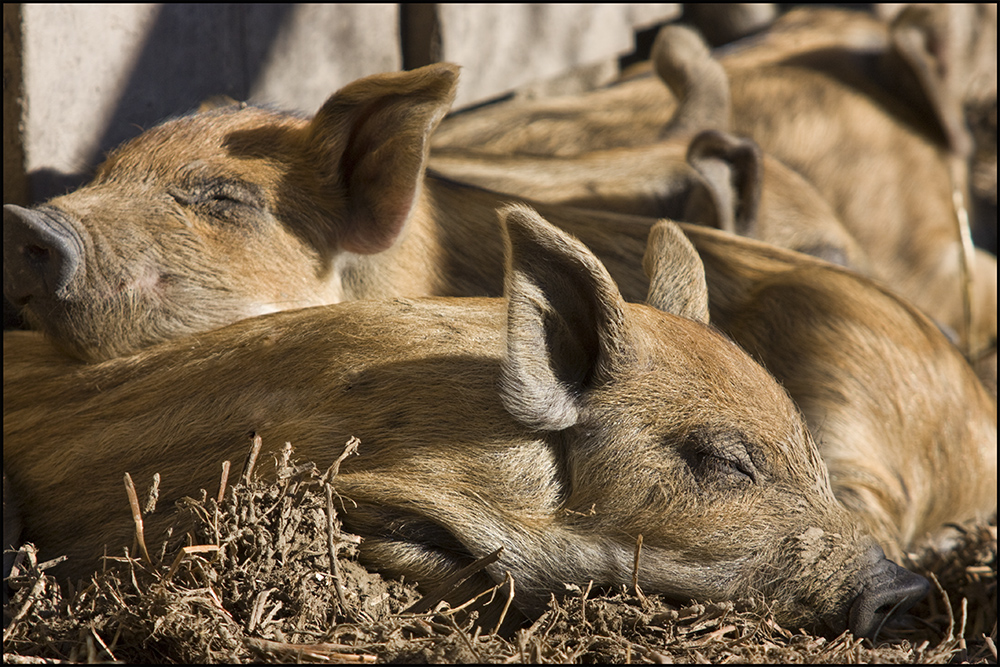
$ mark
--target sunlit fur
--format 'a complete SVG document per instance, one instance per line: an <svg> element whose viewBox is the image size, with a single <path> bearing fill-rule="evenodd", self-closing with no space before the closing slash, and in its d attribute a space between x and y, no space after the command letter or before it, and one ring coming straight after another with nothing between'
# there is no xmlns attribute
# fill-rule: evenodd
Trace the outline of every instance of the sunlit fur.
<svg viewBox="0 0 1000 667"><path fill-rule="evenodd" d="M987 518L996 511L996 401L958 351L925 316L891 292L849 272L797 254L714 232L685 227L706 268L711 320L774 374L802 411L829 470L835 495L866 522L888 553L896 557L935 536L944 524Z"/></svg>
<svg viewBox="0 0 1000 667"><path fill-rule="evenodd" d="M329 180L340 163L315 168L324 153L312 140L325 134L334 148L343 142L344 120L335 114L308 121L297 116L250 108L223 110L176 121L153 130L112 156L92 187L51 202L77 200L82 220L106 206L86 245L88 268L81 276L78 313L62 324L60 310L32 310L52 339L85 359L97 361L267 311L366 297L501 295L503 291L503 241L496 210L506 197L439 178L421 179L420 166L404 159L405 170L388 154L386 168L398 167L401 183L417 183L414 207L393 246L375 254L342 250L342 235L359 229L342 227L346 194L308 179L317 174ZM706 261L711 319L755 355L792 395L833 474L833 492L871 527L887 551L897 554L941 525L995 512L995 407L956 350L918 314L872 283L801 256L695 228L685 229ZM641 263L652 220L542 207L546 219L578 236L601 259L627 301L643 301L648 285ZM185 209L169 188L203 183L206 176L234 175L260 189L266 204L243 225L220 227L206 216ZM410 73L426 92L427 109L412 131L417 156L436 116L450 105L455 70L441 66ZM797 320L783 301L802 300L791 266L809 272L814 304L807 319ZM908 512L902 498L915 507L927 507L936 496L959 499L932 512ZM104 196L118 186L144 195L134 200ZM377 80L415 92L405 74ZM907 484L906 496L890 488L911 473L923 482ZM156 166L142 167L147 154L164 164L166 182L160 182ZM901 406L901 415L919 410L920 419L882 421ZM742 318L754 323L745 336L726 323ZM911 382L913 363L928 367L922 382ZM164 390L163 399L144 397L168 408L175 395ZM56 485L48 488L54 502L65 502ZM39 407L38 422L45 426L52 418ZM835 405L824 396L850 396ZM786 331L782 336L757 334L761 331ZM145 141L164 144L162 154ZM846 355L850 364L828 363ZM287 166L301 155L306 163ZM767 298L756 302L758 287ZM863 488L851 479L869 480Z"/></svg>
<svg viewBox="0 0 1000 667"><path fill-rule="evenodd" d="M251 431L263 437L262 471L284 442L292 442L299 456L327 468L351 435L361 439L360 454L345 461L334 484L343 500L345 526L363 536L362 557L368 564L431 587L460 566L504 546L504 556L486 571L498 583L508 570L516 579L515 605L530 617L565 583L614 586L630 582L636 538L645 538L638 582L648 591L709 600L759 594L777 600L779 619L841 630L882 555L831 492L825 468L795 406L772 378L733 343L704 324L623 300L605 269L583 245L542 222L529 208L513 208L506 212L511 233L505 299L366 300L262 316L96 364L81 364L56 353L37 333L7 332L4 342L4 470L24 518L25 535L47 555L69 554L61 572L79 575L94 567L106 544L111 554L131 543L133 527L121 480L128 471L141 487L157 472L161 474L159 508L146 519L146 540L156 540L179 496L217 488L221 460L242 461ZM573 405L575 415L543 429L504 410L513 398L537 423L549 401L508 395L526 382ZM698 265L697 256L681 235L670 235L677 257ZM511 343L522 331L544 331L535 348Z"/></svg>

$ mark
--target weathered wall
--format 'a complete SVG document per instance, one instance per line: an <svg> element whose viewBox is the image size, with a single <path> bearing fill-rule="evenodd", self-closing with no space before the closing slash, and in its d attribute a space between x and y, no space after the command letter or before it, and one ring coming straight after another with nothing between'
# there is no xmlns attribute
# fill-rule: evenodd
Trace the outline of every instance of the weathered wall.
<svg viewBox="0 0 1000 667"><path fill-rule="evenodd" d="M435 6L440 49L432 60L455 62L463 66L463 82L455 102L458 107L507 92L520 86L554 77L572 68L589 65L627 53L634 48L633 37L635 29L676 17L680 6L659 4L643 5L619 4L479 4L475 5L444 4Z"/></svg>
<svg viewBox="0 0 1000 667"><path fill-rule="evenodd" d="M16 4L3 4L3 190L4 202L23 204L29 200L28 184L25 174L25 164L22 138L23 100L21 18L21 7Z"/></svg>
<svg viewBox="0 0 1000 667"><path fill-rule="evenodd" d="M464 66L458 105L476 102L584 65L609 64L632 50L635 30L679 17L679 4L534 5L256 4L122 4L112 5L4 4L4 203L27 203L44 199L82 182L106 151L164 118L190 110L206 97L221 95L312 112L336 89L361 76L446 59Z"/></svg>

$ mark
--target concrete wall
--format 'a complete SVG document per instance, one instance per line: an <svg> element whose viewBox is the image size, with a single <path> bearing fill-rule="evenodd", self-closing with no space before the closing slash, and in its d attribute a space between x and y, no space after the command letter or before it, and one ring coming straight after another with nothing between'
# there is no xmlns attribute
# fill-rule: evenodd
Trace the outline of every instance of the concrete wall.
<svg viewBox="0 0 1000 667"><path fill-rule="evenodd" d="M630 52L634 48L633 39L635 29L676 17L679 13L678 5L576 4L543 5L480 4L476 5L446 4L437 6L440 28L440 51L436 59L463 65L462 83L456 101L456 108L507 92L520 86L552 78L572 68L589 65Z"/></svg>
<svg viewBox="0 0 1000 667"><path fill-rule="evenodd" d="M114 5L4 4L4 202L31 204L81 184L107 151L167 117L189 111L207 97L223 93L237 99L314 111L336 88L365 75L446 59L464 66L458 105L473 103L584 65L608 63L633 50L634 31L679 17L680 5L476 5L390 4L336 5L180 4Z"/></svg>

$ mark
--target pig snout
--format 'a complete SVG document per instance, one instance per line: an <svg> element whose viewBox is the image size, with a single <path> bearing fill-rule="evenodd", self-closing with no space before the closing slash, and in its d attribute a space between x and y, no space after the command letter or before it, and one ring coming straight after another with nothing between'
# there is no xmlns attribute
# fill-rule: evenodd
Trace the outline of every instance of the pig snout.
<svg viewBox="0 0 1000 667"><path fill-rule="evenodd" d="M58 297L64 295L67 287L82 268L84 252L82 239L64 213L56 209L27 209L14 205L5 205L3 222L4 294L15 306L23 306L33 298L42 297Z"/></svg>
<svg viewBox="0 0 1000 667"><path fill-rule="evenodd" d="M870 554L876 562L864 575L863 588L851 607L849 617L849 628L856 637L866 637L873 640L884 623L891 617L904 612L926 595L930 587L928 580L903 568L886 558L880 548L875 547Z"/></svg>

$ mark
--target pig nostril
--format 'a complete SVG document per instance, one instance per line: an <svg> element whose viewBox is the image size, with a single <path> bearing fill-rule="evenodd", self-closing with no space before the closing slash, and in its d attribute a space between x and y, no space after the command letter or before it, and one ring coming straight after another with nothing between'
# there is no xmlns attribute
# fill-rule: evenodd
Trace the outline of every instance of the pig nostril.
<svg viewBox="0 0 1000 667"><path fill-rule="evenodd" d="M11 303L23 304L28 298L65 298L72 282L80 273L84 265L84 239L77 231L74 221L68 214L53 208L28 209L7 205L4 209L4 294Z"/></svg>
<svg viewBox="0 0 1000 667"><path fill-rule="evenodd" d="M47 248L36 245L27 245L23 247L22 253L27 261L36 266L44 264L48 262L51 256L51 251Z"/></svg>
<svg viewBox="0 0 1000 667"><path fill-rule="evenodd" d="M929 591L930 583L924 578L906 570L887 560L883 560L872 569L870 582L856 599L850 611L849 627L857 637L867 637L874 641L884 624L898 614L906 611Z"/></svg>

